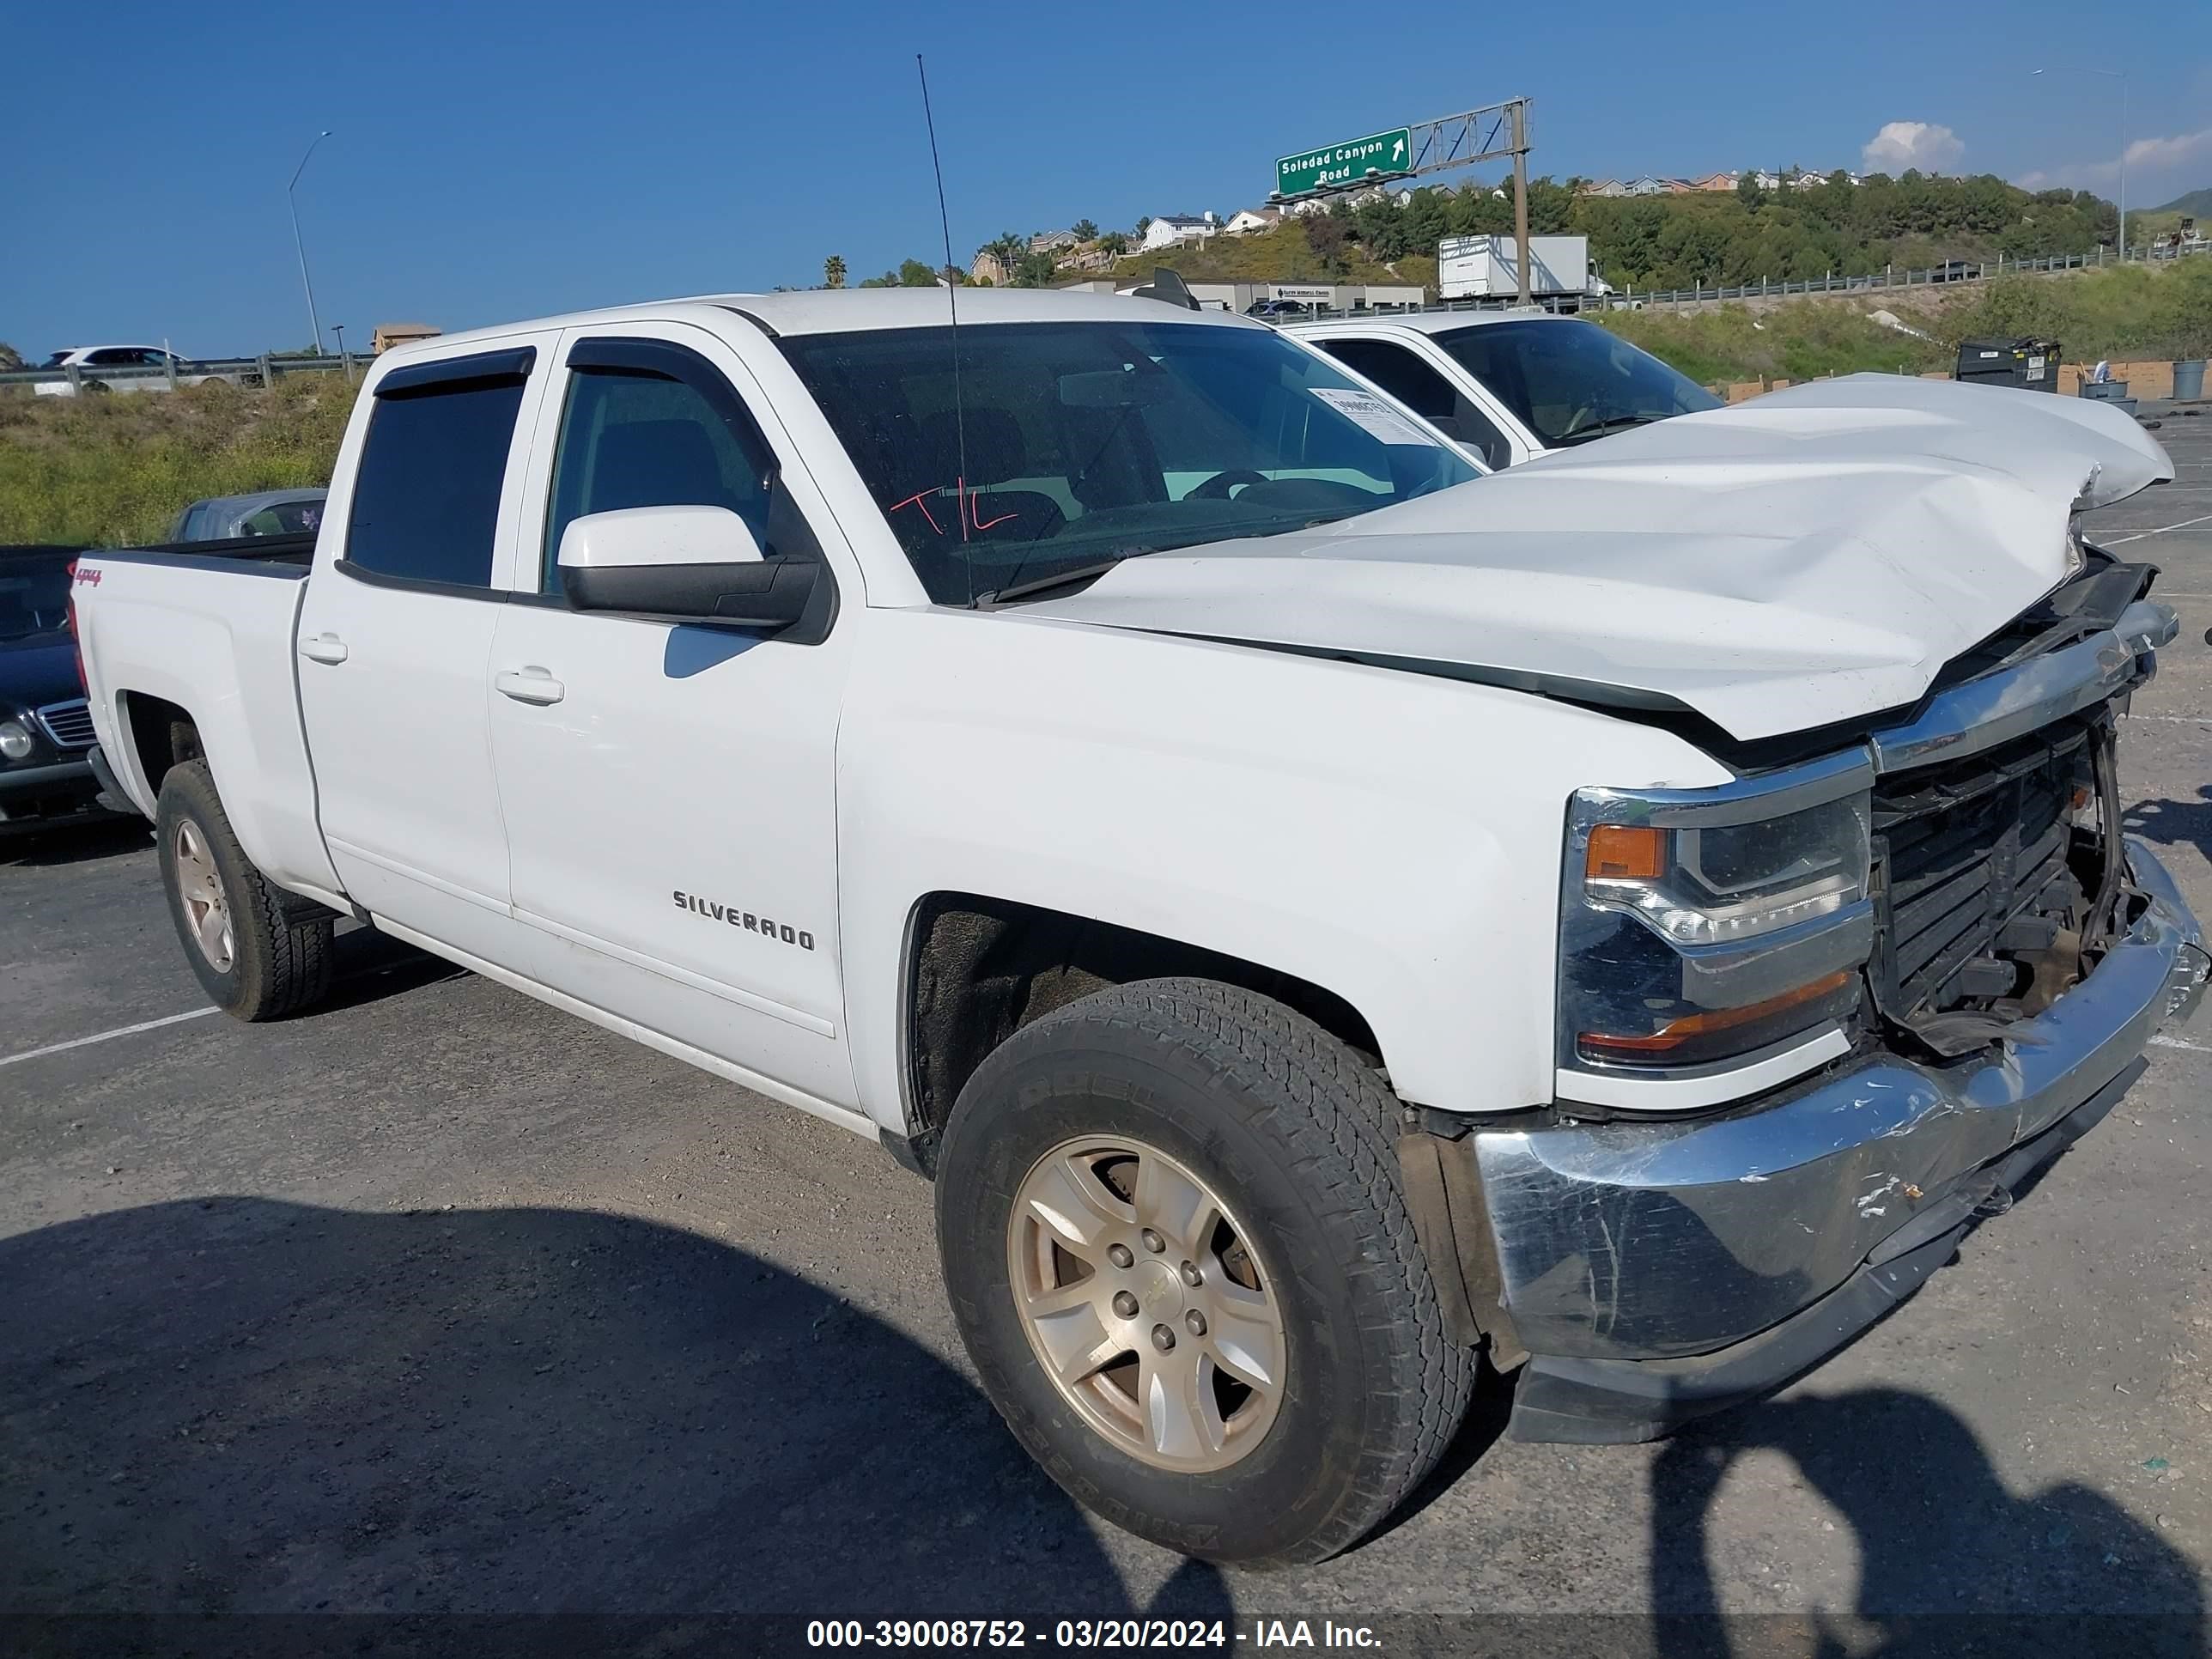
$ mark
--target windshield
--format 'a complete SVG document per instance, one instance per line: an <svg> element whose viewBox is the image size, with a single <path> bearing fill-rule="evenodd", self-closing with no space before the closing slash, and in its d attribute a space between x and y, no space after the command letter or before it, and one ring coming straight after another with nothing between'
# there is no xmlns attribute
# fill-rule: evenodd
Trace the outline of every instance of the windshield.
<svg viewBox="0 0 2212 1659"><path fill-rule="evenodd" d="M51 368L64 366L78 349L64 349L51 354L44 366Z"/></svg>
<svg viewBox="0 0 2212 1659"><path fill-rule="evenodd" d="M61 635L66 630L70 587L69 557L0 557L0 641L17 641L45 635Z"/></svg>
<svg viewBox="0 0 2212 1659"><path fill-rule="evenodd" d="M1510 409L1547 447L1576 445L1629 426L1723 406L1711 393L1656 358L1595 324L1568 319L1532 319L1471 326L1436 335L1437 343Z"/></svg>
<svg viewBox="0 0 2212 1659"><path fill-rule="evenodd" d="M1134 320L963 325L958 331L960 402L956 414L951 330L937 327L798 336L780 343L828 418L933 600L954 604L1130 556L1209 541L1272 534L1370 511L1480 476L1475 468L1317 356L1257 327Z"/></svg>

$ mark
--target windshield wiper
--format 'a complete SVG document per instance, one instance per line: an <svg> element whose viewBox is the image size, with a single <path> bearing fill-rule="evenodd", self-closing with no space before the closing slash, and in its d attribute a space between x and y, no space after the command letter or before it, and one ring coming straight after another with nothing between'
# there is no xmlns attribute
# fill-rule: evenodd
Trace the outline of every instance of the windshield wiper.
<svg viewBox="0 0 2212 1659"><path fill-rule="evenodd" d="M1077 567L979 594L975 602L977 609L991 608L1057 588L1095 579L1115 568L1127 558L1144 556L1140 553L1120 556L1112 559Z"/></svg>
<svg viewBox="0 0 2212 1659"><path fill-rule="evenodd" d="M975 602L976 609L993 608L1006 603L1102 576L1127 560L1226 539L1260 539L1334 523L1371 509L1356 508L1340 513L1304 515L1296 522L1273 530L1248 532L1242 537L1224 538L1212 532L1138 550L1103 561L1096 562L978 594Z"/></svg>
<svg viewBox="0 0 2212 1659"><path fill-rule="evenodd" d="M1614 431L1655 422L1665 417L1650 415L1621 415L1577 428L1553 441L1555 446L1565 445L1596 438Z"/></svg>

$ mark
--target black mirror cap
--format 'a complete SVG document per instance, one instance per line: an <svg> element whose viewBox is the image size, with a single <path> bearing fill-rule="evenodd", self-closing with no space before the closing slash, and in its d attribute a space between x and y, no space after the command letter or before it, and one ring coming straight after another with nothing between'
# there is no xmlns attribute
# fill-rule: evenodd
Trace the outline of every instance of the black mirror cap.
<svg viewBox="0 0 2212 1659"><path fill-rule="evenodd" d="M836 608L836 584L826 563L817 558L783 556L745 562L600 568L561 566L562 591L577 611L616 614L652 620L702 623L770 631L793 643L817 644L827 637Z"/></svg>

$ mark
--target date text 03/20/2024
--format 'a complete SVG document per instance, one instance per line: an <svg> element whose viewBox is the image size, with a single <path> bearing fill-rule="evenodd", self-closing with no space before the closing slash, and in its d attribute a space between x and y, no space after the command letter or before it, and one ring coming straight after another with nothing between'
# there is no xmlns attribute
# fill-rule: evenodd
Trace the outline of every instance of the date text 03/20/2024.
<svg viewBox="0 0 2212 1659"><path fill-rule="evenodd" d="M1118 1619L1058 1620L1049 1626L1021 1620L813 1620L807 1625L806 1643L812 1648L1002 1649L1218 1649L1248 1643L1255 1649L1376 1649L1380 1644L1370 1626L1292 1619L1257 1619L1248 1630L1233 1628L1225 1620Z"/></svg>

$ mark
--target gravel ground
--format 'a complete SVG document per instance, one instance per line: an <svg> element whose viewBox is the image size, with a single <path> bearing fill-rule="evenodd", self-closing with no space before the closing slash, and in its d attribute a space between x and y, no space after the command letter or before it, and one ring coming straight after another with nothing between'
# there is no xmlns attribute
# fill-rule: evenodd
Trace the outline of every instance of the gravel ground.
<svg viewBox="0 0 2212 1659"><path fill-rule="evenodd" d="M462 1626L453 1615L1092 1617L1143 1610L1223 1618L1259 1645L1267 1616L1376 1625L1393 1650L1891 1653L2020 1650L2062 1636L2073 1651L2200 1651L2212 1518L2212 1206L2207 1204L2212 1019L2169 1035L2123 1107L1896 1315L1786 1393L1652 1448L1585 1449L1502 1443L1495 1389L1417 1504L1383 1535L1321 1569L1268 1577L1193 1566L1089 1521L1027 1462L975 1389L937 1285L927 1189L872 1146L362 932L344 939L342 996L314 1017L256 1029L197 1017L27 1060L7 1057L202 1006L164 915L143 827L0 846L0 1608L19 1617L7 1647L99 1650L115 1627L25 1614L416 1614L420 1647L483 1646L514 1625ZM2167 858L2201 915L2212 902L2212 420L2150 410L2179 464L2176 483L2096 518L2104 540L2160 564L2185 627L2130 720L2123 749L2132 827ZM595 1626L610 1646L689 1651L666 1626ZM255 1626L296 1650L317 1641L312 1625Z"/></svg>

